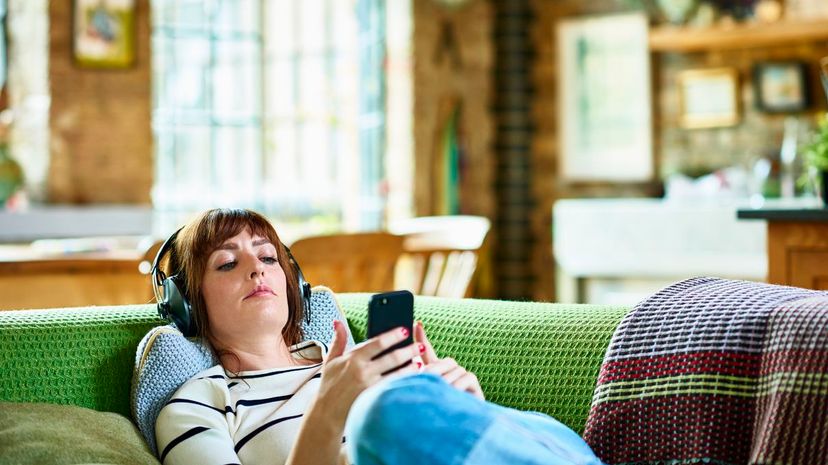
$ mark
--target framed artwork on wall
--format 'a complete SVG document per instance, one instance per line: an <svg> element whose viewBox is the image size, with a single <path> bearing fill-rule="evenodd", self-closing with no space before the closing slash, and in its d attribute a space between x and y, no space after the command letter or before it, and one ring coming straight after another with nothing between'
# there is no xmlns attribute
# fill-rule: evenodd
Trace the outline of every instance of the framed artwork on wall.
<svg viewBox="0 0 828 465"><path fill-rule="evenodd" d="M809 98L807 76L807 68L803 62L767 62L754 65L753 70L753 82L755 102L759 110L770 113L783 113L804 111L809 105Z"/></svg>
<svg viewBox="0 0 828 465"><path fill-rule="evenodd" d="M643 13L573 18L560 21L557 31L559 76L558 83L558 122L560 151L559 168L561 178L566 181L581 182L647 182L654 176L650 66L650 56L648 50L648 19Z"/></svg>
<svg viewBox="0 0 828 465"><path fill-rule="evenodd" d="M73 0L73 53L75 63L82 67L99 68L124 68L132 66L135 60L135 34L136 12L135 0Z"/></svg>
<svg viewBox="0 0 828 465"><path fill-rule="evenodd" d="M679 112L679 120L682 127L691 129L733 126L740 122L739 86L738 71L733 68L712 68L681 71L678 75Z"/></svg>

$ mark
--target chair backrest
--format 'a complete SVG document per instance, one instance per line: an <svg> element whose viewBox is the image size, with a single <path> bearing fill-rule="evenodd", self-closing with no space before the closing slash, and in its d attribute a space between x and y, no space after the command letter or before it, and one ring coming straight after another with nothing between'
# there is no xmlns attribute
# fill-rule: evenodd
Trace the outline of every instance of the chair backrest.
<svg viewBox="0 0 828 465"><path fill-rule="evenodd" d="M380 292L394 289L394 272L396 264L403 250L403 238L386 232L373 232L369 233L353 233L308 237L297 240L289 248L300 266L307 281L313 285L325 285L336 292Z"/></svg>
<svg viewBox="0 0 828 465"><path fill-rule="evenodd" d="M396 287L409 289L415 294L457 298L470 296L474 276L477 269L481 251L490 227L490 221L483 216L439 216L412 218L393 222L389 227L390 231L405 238L403 245L404 252L397 269Z"/></svg>

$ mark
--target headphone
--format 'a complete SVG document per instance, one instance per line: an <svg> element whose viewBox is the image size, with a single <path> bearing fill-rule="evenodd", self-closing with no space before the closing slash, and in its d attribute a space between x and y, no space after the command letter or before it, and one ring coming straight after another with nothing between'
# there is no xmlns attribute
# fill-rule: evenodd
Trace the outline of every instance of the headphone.
<svg viewBox="0 0 828 465"><path fill-rule="evenodd" d="M187 337L195 337L198 333L198 327L192 317L192 308L186 293L186 279L182 271L168 277L160 268L160 264L164 256L173 249L177 237L183 226L166 239L158 251L154 260L151 271L153 290L156 299L158 314L164 319L172 323ZM306 323L310 323L310 308L311 286L306 280L298 264L287 246L283 246L287 253L288 259L297 277L304 315Z"/></svg>

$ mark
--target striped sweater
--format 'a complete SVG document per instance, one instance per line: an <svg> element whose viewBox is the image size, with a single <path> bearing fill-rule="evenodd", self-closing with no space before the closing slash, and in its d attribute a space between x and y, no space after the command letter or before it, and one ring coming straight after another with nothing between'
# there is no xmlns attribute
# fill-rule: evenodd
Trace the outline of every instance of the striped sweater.
<svg viewBox="0 0 828 465"><path fill-rule="evenodd" d="M231 464L284 464L298 435L304 413L318 392L321 374L321 363L290 368L250 371L229 375L220 364L198 374L183 385L161 411L156 422L156 437L161 461L166 465L200 463ZM290 348L296 358L320 360L326 351L324 345L315 341L306 341Z"/></svg>

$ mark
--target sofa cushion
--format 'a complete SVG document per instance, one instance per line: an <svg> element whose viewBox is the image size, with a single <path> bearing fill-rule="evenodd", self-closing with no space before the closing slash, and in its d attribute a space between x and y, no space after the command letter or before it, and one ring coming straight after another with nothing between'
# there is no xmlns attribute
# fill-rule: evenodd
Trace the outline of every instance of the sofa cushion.
<svg viewBox="0 0 828 465"><path fill-rule="evenodd" d="M39 403L22 403L0 402L0 464L66 464L87 463L158 464L157 460L144 441L140 433L128 418L115 413L98 411L76 406Z"/></svg>
<svg viewBox="0 0 828 465"><path fill-rule="evenodd" d="M209 346L197 339L187 339L172 325L152 328L140 342L136 351L131 397L132 413L140 430L153 452L157 452L155 441L155 421L161 409L180 386L197 373L216 365L218 361ZM347 322L331 289L319 286L312 290L310 302L311 322L303 322L305 340L316 340L328 344L333 336L333 320L343 321L348 329ZM349 332L348 347L354 344L353 338Z"/></svg>

